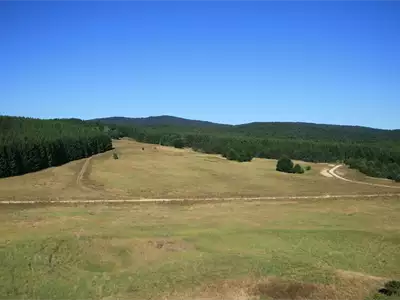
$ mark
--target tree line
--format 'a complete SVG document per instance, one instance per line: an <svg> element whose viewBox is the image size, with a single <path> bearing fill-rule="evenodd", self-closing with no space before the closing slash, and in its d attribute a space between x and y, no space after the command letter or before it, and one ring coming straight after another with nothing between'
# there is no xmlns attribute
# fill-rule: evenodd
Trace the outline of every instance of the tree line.
<svg viewBox="0 0 400 300"><path fill-rule="evenodd" d="M112 149L111 139L117 139L123 137L130 137L140 142L170 146L179 148L188 147L196 151L212 154L220 154L228 159L243 162L250 161L254 158L278 159L284 156L297 160L312 162L344 162L350 166L370 176L400 180L400 151L397 138L389 139L383 144L380 136L376 137L377 143L367 130L368 141L364 142L341 139L335 134L330 137L332 128L326 129L328 133L323 136L324 126L317 130L314 125L309 129L304 124L299 127L301 133L297 139L290 136L294 131L288 124L282 124L282 133L279 124L268 125L275 131L262 137L260 124L250 124L240 128L241 132L233 132L232 126L212 127L190 127L170 125L139 126L107 124L97 121L84 121L77 119L63 119L43 120L28 118L1 116L0 121L0 177L4 177L23 174L58 165ZM396 134L397 131L388 133L383 132L384 136ZM319 137L315 139L307 138L311 136ZM374 135L380 131L373 131ZM313 134L308 134L308 130Z"/></svg>
<svg viewBox="0 0 400 300"><path fill-rule="evenodd" d="M255 157L259 158L276 159L286 156L292 159L310 162L343 162L369 176L386 178L396 180L400 177L400 152L393 141L389 141L382 147L370 141L366 143L345 141L327 140L327 136L323 140L268 138L264 138L240 135L236 136L217 131L213 134L205 133L201 130L194 131L193 129L165 126L149 126L143 127L137 126L109 125L109 131L114 138L125 136L130 137L140 142L165 145L179 148L188 147L196 151L212 154L220 154L228 159L242 162L251 160ZM386 147L389 142L393 142L393 147Z"/></svg>
<svg viewBox="0 0 400 300"><path fill-rule="evenodd" d="M112 144L110 136L103 132L98 126L76 119L65 119L43 120L29 118L0 116L0 177L5 177L19 175L40 170L49 167L61 165L70 161L86 157L112 149Z"/></svg>
<svg viewBox="0 0 400 300"><path fill-rule="evenodd" d="M200 133L210 135L221 135L235 137L254 137L266 139L303 140L309 140L319 142L329 142L360 143L364 145L376 145L387 148L396 148L400 151L400 130L389 130L379 129L357 126L351 126L320 124L296 122L256 122L238 125L231 125L179 118L171 116L156 116L158 117L136 118L114 117L93 120L106 124L111 124L141 127L146 128L154 128L167 130L171 133L179 133L183 134L194 133Z"/></svg>

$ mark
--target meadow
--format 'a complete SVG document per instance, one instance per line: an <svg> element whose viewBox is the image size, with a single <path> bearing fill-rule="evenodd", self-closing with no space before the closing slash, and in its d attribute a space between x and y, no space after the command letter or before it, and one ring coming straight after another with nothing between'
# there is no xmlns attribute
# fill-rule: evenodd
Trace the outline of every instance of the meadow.
<svg viewBox="0 0 400 300"><path fill-rule="evenodd" d="M0 180L0 200L41 200L38 204L1 205L0 210L0 299L267 299L373 299L378 290L387 280L400 280L400 196L386 194L396 192L399 185L380 179L372 179L344 167L340 169L341 175L365 182L391 184L394 189L353 183L320 175L321 170L332 168L327 164L299 163L312 166L305 174L286 174L275 171L276 160L257 159L244 163L229 161L217 155L209 155L188 150L139 143L128 140L113 141L118 160L109 152L37 172ZM85 199L136 199L159 198L199 199L164 203L105 204L45 204L48 200ZM279 200L251 200L247 197L278 196ZM294 199L289 196L317 195L316 199ZM325 195L345 195L337 198L326 198ZM368 197L369 194L381 194L376 197ZM218 200L204 200L213 196Z"/></svg>
<svg viewBox="0 0 400 300"><path fill-rule="evenodd" d="M365 299L372 296L383 283L391 279L400 279L400 198L380 198L373 199L277 201L225 202L157 204L113 205L18 207L2 207L0 222L0 257L2 264L0 275L0 298L59 299L246 299Z"/></svg>
<svg viewBox="0 0 400 300"><path fill-rule="evenodd" d="M304 166L310 165L312 169L304 174L288 174L275 171L276 160L268 159L254 159L250 162L241 163L227 160L218 155L212 155L195 152L189 149L182 149L139 143L129 140L114 140L113 144L120 159L113 159L112 151L96 155L91 158L74 161L61 166L23 175L0 179L1 200L35 200L44 201L48 200L89 199L101 200L114 199L167 198L196 198L200 199L212 197L217 198L278 196L355 195L400 192L400 184L387 180L367 177L356 171L341 167L340 171L347 176L372 183L384 183L397 187L397 189L355 184L320 175L321 170L332 168L328 164L318 163L298 162Z"/></svg>

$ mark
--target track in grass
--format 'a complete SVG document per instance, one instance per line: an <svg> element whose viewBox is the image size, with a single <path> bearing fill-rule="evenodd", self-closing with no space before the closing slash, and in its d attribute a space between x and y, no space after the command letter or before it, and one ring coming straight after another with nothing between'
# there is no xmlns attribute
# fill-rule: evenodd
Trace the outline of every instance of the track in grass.
<svg viewBox="0 0 400 300"><path fill-rule="evenodd" d="M334 167L327 171L330 175L338 179L349 182L359 184L374 186L380 187L391 188L399 189L400 187L400 186L394 186L379 184L358 181L345 178L341 176L334 172L339 168L343 166L343 165L340 164L335 166Z"/></svg>
<svg viewBox="0 0 400 300"><path fill-rule="evenodd" d="M324 195L302 196L276 196L254 197L237 197L215 198L212 197L208 198L154 198L132 199L92 199L94 200L87 199L65 200L47 200L49 201L33 200L22 201L16 200L4 200L0 201L0 204L81 204L90 203L94 204L99 203L152 203L185 202L205 202L212 201L216 202L221 201L255 201L266 200L264 201L273 200L291 200L314 199L334 199L357 198L367 198L390 197L399 197L400 193L388 193L386 194L366 194L344 195Z"/></svg>

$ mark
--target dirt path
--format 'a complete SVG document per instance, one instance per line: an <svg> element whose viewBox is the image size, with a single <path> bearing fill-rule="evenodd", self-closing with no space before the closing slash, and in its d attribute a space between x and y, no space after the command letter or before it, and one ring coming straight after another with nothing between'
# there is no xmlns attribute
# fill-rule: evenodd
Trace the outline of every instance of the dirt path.
<svg viewBox="0 0 400 300"><path fill-rule="evenodd" d="M229 197L223 198L219 197L201 198L159 198L125 199L97 199L89 200L85 199L69 200L30 200L26 201L12 200L4 200L0 201L0 204L67 204L104 203L151 203L194 202L223 201L253 201L284 200L318 199L326 199L349 198L362 198L389 197L400 197L400 193L389 193L385 194L373 194L327 195L296 196L277 196L255 197Z"/></svg>
<svg viewBox="0 0 400 300"><path fill-rule="evenodd" d="M127 199L97 199L89 200L85 199L67 200L0 200L0 204L83 204L90 203L94 204L121 203L147 203L196 202L221 201L257 201L280 200L291 200L314 199L327 199L350 198L361 198L390 197L400 197L400 193L388 193L384 194L367 194L333 195L322 195L300 196L275 196L253 197L220 197L198 198L149 198ZM324 176L337 178L338 179L353 183L382 187L400 189L400 187L362 182L348 179L336 174L335 171L343 165L337 165L328 170L326 169L322 170ZM92 190L83 184L82 180L90 164L92 156L86 159L76 179L76 184L81 188L85 190Z"/></svg>
<svg viewBox="0 0 400 300"><path fill-rule="evenodd" d="M93 156L91 156L87 158L80 171L78 174L76 181L77 185L82 185L81 181L89 165L90 161L92 157Z"/></svg>
<svg viewBox="0 0 400 300"><path fill-rule="evenodd" d="M348 179L341 176L335 173L335 171L343 165L339 164L330 169L328 172L330 175L338 179L358 184L370 185L371 186L384 187L389 188L400 189L400 186L394 186L379 184L370 183L358 181Z"/></svg>
<svg viewBox="0 0 400 300"><path fill-rule="evenodd" d="M323 168L325 169L321 170L320 174L323 176L327 177L331 177L330 178L334 176L329 173L329 169Z"/></svg>
<svg viewBox="0 0 400 300"><path fill-rule="evenodd" d="M87 190L91 190L90 188L85 186L82 182L83 177L85 174L90 164L90 162L93 156L89 156L85 161L76 179L76 184L82 189Z"/></svg>

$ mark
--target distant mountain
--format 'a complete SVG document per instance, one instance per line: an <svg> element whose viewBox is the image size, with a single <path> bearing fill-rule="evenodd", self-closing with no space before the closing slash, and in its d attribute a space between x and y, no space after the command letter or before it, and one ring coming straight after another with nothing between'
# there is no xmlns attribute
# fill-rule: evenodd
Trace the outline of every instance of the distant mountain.
<svg viewBox="0 0 400 300"><path fill-rule="evenodd" d="M153 126L165 125L166 126L173 126L196 127L228 127L231 125L220 124L206 121L194 120L177 117L165 115L160 116L154 116L139 118L117 117L98 118L89 121L97 121L105 124L128 125Z"/></svg>
<svg viewBox="0 0 400 300"><path fill-rule="evenodd" d="M288 139L295 139L318 140L322 141L334 139L337 141L372 142L391 142L396 141L400 143L400 130L388 130L359 126L337 125L320 124L299 122L254 122L235 126L234 132L250 136L259 137L264 136Z"/></svg>
<svg viewBox="0 0 400 300"><path fill-rule="evenodd" d="M100 122L105 124L128 125L132 125L150 127L158 127L162 126L173 127L178 127L178 131L191 132L194 128L196 132L226 134L239 136L243 136L265 138L292 139L299 139L321 141L332 141L374 143L385 144L394 142L400 146L400 130L385 130L359 126L333 125L298 122L256 122L238 125L229 125L197 120L193 120L171 116L164 115L162 116L154 116L143 118L135 118L117 117L101 118L90 120Z"/></svg>

